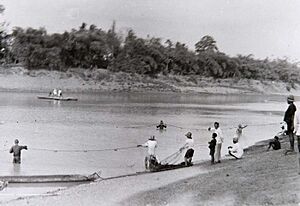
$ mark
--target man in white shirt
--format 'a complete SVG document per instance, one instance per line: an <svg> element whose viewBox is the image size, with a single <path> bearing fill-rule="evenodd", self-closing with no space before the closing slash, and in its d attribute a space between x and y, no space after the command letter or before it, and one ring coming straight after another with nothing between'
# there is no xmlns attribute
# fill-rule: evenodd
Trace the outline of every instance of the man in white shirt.
<svg viewBox="0 0 300 206"><path fill-rule="evenodd" d="M216 133L217 134L216 141L216 143L217 141L216 146L215 160L217 163L221 163L221 152L222 144L224 140L223 134L221 129L219 125L219 122L215 122L214 124L214 128L210 128L210 127L207 129L213 133Z"/></svg>
<svg viewBox="0 0 300 206"><path fill-rule="evenodd" d="M155 136L150 136L150 137L147 142L141 145L137 145L137 147L147 147L148 149L148 153L146 157L145 158L145 168L147 169L151 169L151 167L157 165L159 162L158 157L156 155L157 142L155 138Z"/></svg>
<svg viewBox="0 0 300 206"><path fill-rule="evenodd" d="M294 131L296 135L297 139L298 147L298 152L300 152L300 112L298 111L297 110L295 117L296 115L295 122L295 131Z"/></svg>
<svg viewBox="0 0 300 206"><path fill-rule="evenodd" d="M237 138L233 138L233 145L228 147L228 151L229 155L235 158L235 159L239 159L242 158L243 152L243 150L241 146L239 145L238 140Z"/></svg>

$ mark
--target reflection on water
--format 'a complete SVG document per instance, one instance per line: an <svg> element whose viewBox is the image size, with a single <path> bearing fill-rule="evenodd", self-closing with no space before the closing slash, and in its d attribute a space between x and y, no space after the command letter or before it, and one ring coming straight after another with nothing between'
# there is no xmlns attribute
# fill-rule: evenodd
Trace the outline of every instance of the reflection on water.
<svg viewBox="0 0 300 206"><path fill-rule="evenodd" d="M21 175L21 164L12 164L13 171L12 175Z"/></svg>
<svg viewBox="0 0 300 206"><path fill-rule="evenodd" d="M111 94L107 93L89 94L67 94L79 98L79 102L65 102L42 100L38 100L36 96L42 94L26 93L8 93L2 92L0 96L0 108L1 120L5 123L0 126L1 135L0 144L2 148L0 167L0 175L7 175L18 174L22 175L53 174L88 174L101 170L103 177L111 176L134 172L143 170L143 161L146 150L142 148L132 148L125 150L62 152L57 152L53 150L104 150L108 148L132 147L145 142L150 135L156 135L158 142L158 154L161 159L175 152L184 144L185 138L184 134L188 131L192 132L196 143L195 160L209 159L207 143L210 139L210 134L206 129L218 120L225 135L224 153L226 148L230 144L236 128L239 123L250 125L245 130L241 141L244 146L250 145L259 140L273 137L280 129L279 123L286 108L285 97L279 96L242 95L172 94L117 93ZM28 151L22 151L22 162L21 167L13 167L8 150L16 137L20 140L20 144L28 145ZM161 119L168 124L167 131L161 132L154 127Z"/></svg>

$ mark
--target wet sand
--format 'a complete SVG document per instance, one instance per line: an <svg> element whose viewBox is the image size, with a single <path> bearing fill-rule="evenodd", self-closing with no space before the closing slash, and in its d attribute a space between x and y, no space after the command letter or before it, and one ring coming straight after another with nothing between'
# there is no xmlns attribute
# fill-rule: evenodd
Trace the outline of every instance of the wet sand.
<svg viewBox="0 0 300 206"><path fill-rule="evenodd" d="M284 155L284 150L266 152L266 146L255 146L246 152L243 159L239 160L234 160L228 157L223 158L222 163L213 165L208 162L204 162L198 165L186 168L162 172L142 174L135 176L125 177L99 181L88 185L81 185L65 190L58 191L50 193L47 196L27 197L5 203L2 205L62 205L66 206L70 205L126 205L130 206L151 205L151 206L158 205L299 205L300 201L300 176L297 170L297 154ZM283 143L283 148L288 148L287 143Z"/></svg>

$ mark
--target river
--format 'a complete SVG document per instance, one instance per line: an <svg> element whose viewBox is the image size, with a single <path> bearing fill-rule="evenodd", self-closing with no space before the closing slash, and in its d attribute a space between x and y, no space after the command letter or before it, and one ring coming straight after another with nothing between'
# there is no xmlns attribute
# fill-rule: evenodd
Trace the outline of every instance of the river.
<svg viewBox="0 0 300 206"><path fill-rule="evenodd" d="M243 132L241 144L245 147L263 139L272 138L280 129L283 113L287 107L284 96L246 95L218 95L196 94L132 93L109 93L69 94L69 96L77 97L80 101L74 102L61 102L36 99L38 95L44 95L33 93L0 92L0 132L0 144L1 148L0 175L28 175L51 174L89 174L100 170L103 177L115 176L144 170L143 160L147 150L143 148L132 148L120 150L94 151L88 150L101 150L128 147L133 147L146 141L150 135L155 135L158 141L158 155L161 160L178 150L185 142L185 133L191 131L196 144L194 160L200 160L209 159L207 143L211 139L211 135L206 129L216 121L220 122L225 138L223 149L223 155L227 146L231 143L236 128L239 123L250 125ZM7 152L12 145L17 137L22 145L28 145L28 150L22 152L22 164L17 167L12 164L12 155ZM161 132L157 130L155 126L161 119L168 125L166 131ZM68 150L77 150L72 153Z"/></svg>

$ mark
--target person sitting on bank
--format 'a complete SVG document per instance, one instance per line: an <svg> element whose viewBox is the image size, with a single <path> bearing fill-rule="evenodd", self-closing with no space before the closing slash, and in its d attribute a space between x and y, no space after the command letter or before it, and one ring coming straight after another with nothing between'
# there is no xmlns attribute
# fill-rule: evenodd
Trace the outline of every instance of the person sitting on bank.
<svg viewBox="0 0 300 206"><path fill-rule="evenodd" d="M150 136L150 137L146 143L139 145L136 146L139 147L146 147L148 148L148 152L146 157L145 158L145 166L146 170L149 169L151 168L149 167L154 166L151 164L157 165L159 162L158 157L156 155L157 142L155 138L155 136Z"/></svg>
<svg viewBox="0 0 300 206"><path fill-rule="evenodd" d="M216 141L217 134L215 133L212 134L212 139L209 143L208 141L209 145L210 153L209 153L211 157L211 164L214 164L215 163L214 158L215 153Z"/></svg>
<svg viewBox="0 0 300 206"><path fill-rule="evenodd" d="M269 146L267 150L268 151L272 146L273 150L277 150L281 149L281 142L280 144L278 136L275 136L274 139L269 142Z"/></svg>
<svg viewBox="0 0 300 206"><path fill-rule="evenodd" d="M192 160L194 152L194 140L192 138L192 134L193 133L189 132L185 135L187 138L183 147L180 148L180 151L183 151L185 148L186 152L184 158L185 165L187 166L191 166L192 164Z"/></svg>
<svg viewBox="0 0 300 206"><path fill-rule="evenodd" d="M22 163L21 162L21 150L25 149L26 150L27 150L27 146L21 146L19 145L19 141L17 138L15 141L15 145L11 147L12 148L8 151L11 153L13 153L13 163L18 164Z"/></svg>
<svg viewBox="0 0 300 206"><path fill-rule="evenodd" d="M243 150L241 146L239 145L238 140L237 138L233 138L233 145L228 147L228 151L229 155L235 158L236 159L241 159L243 154Z"/></svg>
<svg viewBox="0 0 300 206"><path fill-rule="evenodd" d="M158 128L156 129L163 130L167 128L167 127L165 123L164 124L163 120L161 120L159 125L155 126Z"/></svg>

